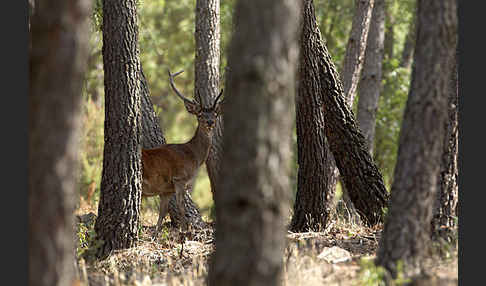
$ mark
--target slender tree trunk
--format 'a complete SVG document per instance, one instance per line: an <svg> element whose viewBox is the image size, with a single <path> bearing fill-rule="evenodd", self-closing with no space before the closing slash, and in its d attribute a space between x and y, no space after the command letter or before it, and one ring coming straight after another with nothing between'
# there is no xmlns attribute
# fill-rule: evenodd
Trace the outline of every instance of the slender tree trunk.
<svg viewBox="0 0 486 286"><path fill-rule="evenodd" d="M231 69L228 89L231 95L227 100L224 107L225 118L224 155L221 162L220 178L215 196L216 216L216 249L211 260L209 275L209 285L277 285L281 283L282 260L284 245L285 224L284 220L287 216L290 188L288 177L290 169L293 102L295 71L298 55L297 35L299 8L298 2L291 0L282 1L266 0L252 2L239 0L235 9L236 30L232 38L229 61Z"/></svg>
<svg viewBox="0 0 486 286"><path fill-rule="evenodd" d="M196 0L196 31L195 35L196 41L195 72L195 93L200 95L203 105L207 107L210 107L218 95L220 78L219 72L220 60L220 0ZM206 166L211 185L211 190L214 196L216 189L222 152L222 137L223 117L219 116L215 126L213 133L212 145L206 162Z"/></svg>
<svg viewBox="0 0 486 286"><path fill-rule="evenodd" d="M138 239L139 213L141 197L141 157L140 153L141 125L140 70L140 65L138 45L138 24L136 8L136 1L132 0L117 1L113 0L103 0L103 56L105 95L105 137L103 166L98 213L95 225L96 234L103 242L97 253L97 257L106 257L113 250L133 247Z"/></svg>
<svg viewBox="0 0 486 286"><path fill-rule="evenodd" d="M418 2L418 17L417 44L414 57L411 86L402 126L397 160L391 194L389 213L384 228L377 255L377 264L383 266L391 272L392 276L396 276L397 264L401 260L405 265L405 272L412 274L422 268L421 263L427 250L431 231L431 222L443 150L444 126L447 120L447 100L450 93L450 76L452 63L455 55L457 31L457 9L455 0L426 0Z"/></svg>
<svg viewBox="0 0 486 286"><path fill-rule="evenodd" d="M75 169L79 144L80 129L81 93L88 54L88 36L91 2L82 0L78 1L63 1L47 0L37 5L31 19L31 43L29 69L30 88L29 95L29 154L28 158L29 172L28 184L29 202L28 246L29 250L28 269L29 285L73 285L75 277L75 253L73 212L75 207Z"/></svg>
<svg viewBox="0 0 486 286"><path fill-rule="evenodd" d="M317 65L318 57L315 51L319 50L315 47L320 41L320 32L316 22L314 7L312 1L303 1L300 43L300 60L298 72L298 87L295 101L298 154L298 170L296 199L294 205L294 213L289 227L292 232L315 231L322 231L326 226L330 218L337 178L334 172L336 166L332 155L329 149L324 130L324 116L321 101L318 96L321 90L320 81L320 74L315 72L312 67Z"/></svg>
<svg viewBox="0 0 486 286"><path fill-rule="evenodd" d="M361 72L363 66L364 58L372 13L375 0L355 0L355 13L353 18L351 32L347 44L345 57L343 62L342 77L343 91L349 106L352 108Z"/></svg>
<svg viewBox="0 0 486 286"><path fill-rule="evenodd" d="M414 12L409 27L405 41L404 47L402 51L402 54L400 63L400 67L407 68L407 69L411 68L412 63L413 59L413 55L415 46L416 28L416 12Z"/></svg>
<svg viewBox="0 0 486 286"><path fill-rule="evenodd" d="M441 167L438 180L437 193L437 198L435 202L433 224L433 230L435 235L442 235L443 231L446 235L457 225L456 216L457 218L456 210L458 199L458 164L457 160L458 150L458 98L457 56L457 54L452 69L450 84L450 92L448 102L448 119L444 128L445 132L443 153L441 159Z"/></svg>
<svg viewBox="0 0 486 286"><path fill-rule="evenodd" d="M380 93L382 89L382 69L384 46L385 22L385 0L376 0L372 18L368 41L368 48L366 52L365 61L363 69L363 75L360 82L360 94L358 104L357 120L361 130L366 140L370 154L373 154L376 120L376 116Z"/></svg>
<svg viewBox="0 0 486 286"><path fill-rule="evenodd" d="M395 20L390 7L391 7L393 1L397 1L395 0L389 0L384 2L385 8L385 12L386 23L384 39L384 58L388 59L388 60L393 58L394 54L395 32Z"/></svg>

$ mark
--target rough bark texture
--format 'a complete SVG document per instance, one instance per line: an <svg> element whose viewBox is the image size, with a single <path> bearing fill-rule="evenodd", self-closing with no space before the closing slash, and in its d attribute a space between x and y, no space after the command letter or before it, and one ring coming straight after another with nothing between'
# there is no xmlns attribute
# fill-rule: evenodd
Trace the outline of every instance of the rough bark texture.
<svg viewBox="0 0 486 286"><path fill-rule="evenodd" d="M380 93L382 89L382 67L384 47L385 21L385 0L376 0L373 12L370 29L368 37L367 48L365 57L362 77L360 83L360 89L357 115L357 119L360 129L366 140L370 154L373 154L376 120L376 116Z"/></svg>
<svg viewBox="0 0 486 286"><path fill-rule="evenodd" d="M330 217L333 201L337 177L334 173L336 166L325 137L322 101L318 96L321 90L320 81L320 75L312 67L317 65L318 58L316 45L320 42L319 36L320 32L316 22L314 7L311 1L304 1L302 9L302 19L300 41L300 59L298 71L298 88L295 102L298 161L297 191L294 206L294 213L289 227L292 232L317 231L322 231L326 226Z"/></svg>
<svg viewBox="0 0 486 286"><path fill-rule="evenodd" d="M369 154L365 140L357 126L352 112L348 106L342 90L342 86L338 74L325 45L321 42L320 35L314 38L320 41L315 44L316 63L313 67L315 74L320 74L320 82L321 90L320 97L323 102L324 118L325 123L324 127L327 139L340 173L342 180L351 200L364 222L370 225L383 221L383 208L387 207L388 194L384 185L382 176Z"/></svg>
<svg viewBox="0 0 486 286"><path fill-rule="evenodd" d="M72 285L74 281L75 252L73 220L73 214L75 206L75 169L79 144L80 127L81 93L88 53L88 33L91 2L82 0L64 1L49 0L37 3L35 13L31 19L31 43L29 69L30 88L29 99L29 146L28 155L29 176L28 180L29 202L28 246L29 250L28 269L29 285Z"/></svg>
<svg viewBox="0 0 486 286"><path fill-rule="evenodd" d="M103 55L105 98L105 112L103 165L98 212L95 227L97 238L103 240L102 244L97 253L97 257L106 257L112 250L128 248L134 246L138 236L139 212L141 197L141 160L140 156L141 120L140 75L140 65L138 45L138 28L136 6L136 1L128 0L121 1L111 0L104 0L103 5Z"/></svg>
<svg viewBox="0 0 486 286"><path fill-rule="evenodd" d="M199 95L204 106L208 107L212 104L219 93L219 87L220 77L219 73L220 61L220 0L196 0L196 14L195 43L196 47L195 64L195 93ZM213 135L212 144L209 155L206 161L206 167L210 181L212 193L216 192L216 189L222 153L223 117L219 116L213 131Z"/></svg>
<svg viewBox="0 0 486 286"><path fill-rule="evenodd" d="M432 227L435 235L447 234L453 228L457 226L456 216L457 218L456 210L458 199L458 164L457 160L458 150L458 88L457 63L454 62L451 75L449 96L448 101L448 119L444 127L445 132L443 152L441 159L441 167L438 180L437 193L437 198L435 202L433 223ZM456 57L454 61L457 61L457 55Z"/></svg>
<svg viewBox="0 0 486 286"><path fill-rule="evenodd" d="M447 120L447 103L450 92L450 80L451 66L455 54L457 31L457 13L455 0L423 0L418 2L418 17L417 44L415 52L410 92L405 111L400 137L397 161L392 188L389 212L384 228L377 255L377 264L385 267L395 276L398 261L404 261L406 273L412 274L421 268L421 263L427 250L430 235L434 201L436 197L437 182L443 150L444 126Z"/></svg>
<svg viewBox="0 0 486 286"><path fill-rule="evenodd" d="M299 4L293 0L280 1L266 0L252 2L240 0L235 8L235 17L236 29L231 42L229 62L231 69L228 89L231 96L227 98L224 108L225 117L224 126L224 155L221 163L220 178L215 196L216 224L216 249L210 262L209 285L276 285L281 283L282 259L284 244L285 225L284 220L287 216L290 188L288 177L290 169L292 121L293 112L295 71L298 55L297 35Z"/></svg>
<svg viewBox="0 0 486 286"><path fill-rule="evenodd" d="M350 107L352 107L356 93L361 71L362 70L367 41L372 13L375 0L355 0L355 13L353 17L351 32L347 44L345 57L343 62L342 77L343 91Z"/></svg>
<svg viewBox="0 0 486 286"><path fill-rule="evenodd" d="M141 127L142 131L141 138L141 146L145 149L150 148L154 148L158 146L166 143L159 121L158 117L156 115L154 110L149 88L148 83L141 67L140 74L140 83L141 105L141 112L142 118Z"/></svg>

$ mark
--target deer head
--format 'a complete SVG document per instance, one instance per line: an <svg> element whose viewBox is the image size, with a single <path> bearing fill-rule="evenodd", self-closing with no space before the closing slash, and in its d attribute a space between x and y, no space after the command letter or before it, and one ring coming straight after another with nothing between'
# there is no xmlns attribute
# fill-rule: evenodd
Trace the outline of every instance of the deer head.
<svg viewBox="0 0 486 286"><path fill-rule="evenodd" d="M196 91L197 101L193 101L183 96L177 89L174 83L174 78L183 72L183 70L173 74L171 74L169 69L168 73L169 75L170 84L177 96L183 100L185 108L189 113L197 116L199 127L203 131L208 134L210 134L218 118L222 112L222 106L223 100L219 101L223 93L222 89L219 94L216 98L213 103L210 107L206 107L202 105L202 101L198 92Z"/></svg>

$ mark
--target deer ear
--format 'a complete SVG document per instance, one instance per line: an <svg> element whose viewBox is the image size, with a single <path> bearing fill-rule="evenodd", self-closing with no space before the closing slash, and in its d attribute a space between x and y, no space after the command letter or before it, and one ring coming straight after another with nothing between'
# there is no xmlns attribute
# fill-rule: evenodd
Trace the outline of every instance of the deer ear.
<svg viewBox="0 0 486 286"><path fill-rule="evenodd" d="M184 104L187 111L192 114L197 115L200 111L199 105L195 103L188 101L184 101Z"/></svg>

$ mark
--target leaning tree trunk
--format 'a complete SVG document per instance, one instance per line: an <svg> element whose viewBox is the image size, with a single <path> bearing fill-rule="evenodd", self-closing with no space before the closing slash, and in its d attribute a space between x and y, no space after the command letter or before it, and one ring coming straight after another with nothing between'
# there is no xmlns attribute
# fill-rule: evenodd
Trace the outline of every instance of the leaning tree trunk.
<svg viewBox="0 0 486 286"><path fill-rule="evenodd" d="M360 128L366 140L370 154L373 154L376 120L376 116L380 93L382 89L382 67L384 48L385 20L385 0L376 0L373 12L367 46L368 46L365 57L362 77L360 83L360 92L358 104L357 120Z"/></svg>
<svg viewBox="0 0 486 286"><path fill-rule="evenodd" d="M323 103L324 119L325 123L324 127L327 139L340 173L342 179L352 202L364 221L370 226L383 221L383 209L387 206L388 194L384 185L382 176L375 164L367 149L366 142L355 121L354 116L347 104L337 72L326 47L322 42L319 35L314 38L315 46L316 63L313 67L315 74L321 74L320 79L321 92L319 96Z"/></svg>
<svg viewBox="0 0 486 286"><path fill-rule="evenodd" d="M315 46L319 41L320 32L316 22L314 7L312 1L304 0L302 8L302 19L300 39L300 61L298 71L298 85L297 94L295 98L298 163L297 188L296 198L294 204L294 213L289 227L292 232L317 231L323 231L330 218L337 178L334 172L336 166L325 137L324 128L324 116L321 101L318 96L320 92L320 74L315 72L312 67L316 65L317 56L314 52L318 50Z"/></svg>
<svg viewBox="0 0 486 286"><path fill-rule="evenodd" d="M411 85L404 116L401 132L397 161L392 188L389 212L377 253L377 264L387 268L395 278L397 271L397 263L400 261L404 263L406 273L412 274L419 270L427 252L430 235L434 201L436 197L437 183L443 149L444 128L447 118L447 100L450 93L450 76L452 63L455 55L457 31L457 12L455 0L424 0L418 2L417 37Z"/></svg>
<svg viewBox="0 0 486 286"><path fill-rule="evenodd" d="M141 136L142 148L154 148L166 143L159 121L159 120L154 111L153 105L147 81L142 69L141 68L140 77L141 99L142 127L142 132ZM184 194L185 217L186 221L190 224L193 229L200 229L206 226L197 207L193 201L189 193ZM182 218L175 201L175 196L169 201L169 213L171 220L171 222L174 227L178 227L181 223Z"/></svg>
<svg viewBox="0 0 486 286"><path fill-rule="evenodd" d="M138 45L138 25L135 0L103 0L103 56L105 95L105 112L103 166L98 211L95 227L97 238L104 241L97 252L97 257L105 257L113 250L133 247L138 239L139 213L141 198L141 157L139 148L141 134L140 63Z"/></svg>
<svg viewBox="0 0 486 286"><path fill-rule="evenodd" d="M236 30L232 38L229 61L231 70L228 88L231 95L225 103L224 112L227 116L224 122L224 153L221 164L220 177L215 195L216 225L216 250L212 256L209 273L209 285L276 285L281 283L282 258L285 241L285 222L290 195L288 175L290 170L292 122L295 65L298 57L297 32L298 22L298 2L291 0L281 1L271 0L253 1L239 0L235 9Z"/></svg>
<svg viewBox="0 0 486 286"><path fill-rule="evenodd" d="M30 92L29 97L29 135L28 164L29 168L28 187L29 195L28 202L29 210L28 239L29 257L28 261L29 285L73 285L75 276L75 254L73 213L75 208L75 170L80 132L81 91L88 55L88 37L90 1L63 1L47 0L37 6L31 21L31 45L29 63Z"/></svg>
<svg viewBox="0 0 486 286"><path fill-rule="evenodd" d="M202 101L203 106L210 107L219 93L220 74L219 76L220 58L220 0L196 0L196 12L195 43L196 47L195 64L195 93L199 95ZM222 139L223 117L219 116L213 131L212 145L206 163L206 167L210 181L213 198L216 190L222 152Z"/></svg>
<svg viewBox="0 0 486 286"><path fill-rule="evenodd" d="M375 0L355 0L355 13L353 18L351 32L347 44L345 57L343 62L342 75L343 92L348 102L348 105L352 108L363 64L367 40L368 37L373 8Z"/></svg>
<svg viewBox="0 0 486 286"><path fill-rule="evenodd" d="M456 210L458 199L458 164L457 160L458 150L458 93L457 58L456 54L451 74L450 87L448 103L448 119L444 128L445 131L443 151L441 159L441 167L438 180L437 193L437 197L435 201L434 216L432 221L433 233L436 236L445 236L446 239L456 225L457 227L457 215Z"/></svg>

